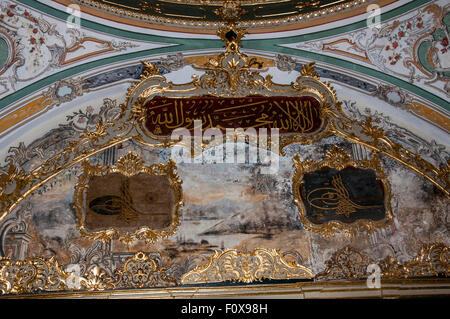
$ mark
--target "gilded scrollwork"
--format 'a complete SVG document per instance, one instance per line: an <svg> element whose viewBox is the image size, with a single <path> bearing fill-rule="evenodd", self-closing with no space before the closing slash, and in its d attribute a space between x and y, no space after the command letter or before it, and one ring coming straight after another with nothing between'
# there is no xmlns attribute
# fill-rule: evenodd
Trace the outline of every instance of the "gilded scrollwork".
<svg viewBox="0 0 450 319"><path fill-rule="evenodd" d="M74 198L74 206L78 214L79 226L80 233L85 237L106 242L116 239L128 244L136 240L143 240L147 243L153 242L160 238L166 238L174 233L179 224L179 210L182 205L182 194L181 181L178 177L175 163L170 159L167 164L160 163L146 166L141 158L132 152L130 152L118 160L114 166L92 165L87 161L83 161L83 173L80 177L75 187ZM130 191L129 178L122 181L120 196L103 196L98 199L104 199L102 202L97 199L91 201L88 209L86 201L89 184L90 179L96 176L106 176L117 173L125 177L131 177L143 174L147 176L167 176L169 188L173 191L173 205L166 214L168 215L170 223L168 226L161 229L153 229L145 225L136 226L133 231L122 231L114 227L106 227L100 230L94 231L90 231L86 224L86 217L89 209L98 212L94 207L101 207L101 214L114 215L120 211L119 218L120 222L126 224L144 214L133 206L133 196ZM92 205L95 201L98 205Z"/></svg>
<svg viewBox="0 0 450 319"><path fill-rule="evenodd" d="M184 275L180 281L184 284L189 284L230 281L248 283L265 279L309 279L313 278L313 273L307 268L294 262L290 262L284 259L282 255L278 250L272 249L264 249L260 248L250 252L240 252L234 249L223 251L216 251L210 258L208 264L200 266Z"/></svg>
<svg viewBox="0 0 450 319"><path fill-rule="evenodd" d="M166 268L162 267L158 261L150 257L145 252L138 252L124 262L123 266L116 269L114 273L111 275L99 265L94 264L81 274L76 274L74 271L64 270L54 258L47 259L39 258L30 258L26 260L14 261L8 258L0 258L0 294L5 295L10 294L14 295L29 294L38 292L75 291L100 291L127 288L140 288L177 286L178 282L173 278L166 274Z"/></svg>
<svg viewBox="0 0 450 319"><path fill-rule="evenodd" d="M293 178L292 189L294 196L294 200L299 210L300 219L305 228L326 237L333 236L337 233L342 233L349 237L353 237L359 232L371 232L389 225L393 219L391 208L391 193L390 184L385 174L382 169L380 160L375 152L372 152L372 158L368 160L352 160L349 154L344 150L336 146L332 146L327 152L322 161L301 161L298 154L293 158L295 170ZM375 205L360 205L354 202L349 196L349 192L343 183L340 173L332 177L331 186L316 188L307 193L301 191L305 184L305 174L325 169L333 169L340 172L345 168L359 169L368 169L374 172L377 180L380 181L383 189L381 193L384 198L382 206L384 213L384 218L378 220L366 219L357 219L351 222L337 220L336 216L343 215L349 218L351 214L359 210L379 207ZM335 211L335 217L324 222L316 223L311 220L311 214L323 214L331 210ZM311 209L317 208L314 213L308 214L308 208L305 203L308 203Z"/></svg>
<svg viewBox="0 0 450 319"><path fill-rule="evenodd" d="M123 269L120 269L116 272L117 278L115 285L116 288L132 288L177 286L178 284L176 280L165 273L166 269L160 266L157 260L149 257L143 252L138 252L131 258L126 261L123 266Z"/></svg>
<svg viewBox="0 0 450 319"><path fill-rule="evenodd" d="M379 266L380 270L380 275L382 279L403 279L421 277L432 277L443 276L450 277L449 252L449 247L442 243L430 243L423 246L415 258L402 264L392 256L389 256L380 261L376 261L367 256L364 252L349 246L347 246L335 252L330 259L326 261L326 269L315 275L315 281L343 280L350 279L361 279L366 278L371 274L366 270L370 264L375 264Z"/></svg>
<svg viewBox="0 0 450 319"><path fill-rule="evenodd" d="M20 260L14 261L8 258L0 258L0 290L1 294L19 294L32 293L38 291L61 291L67 289L66 280L69 275L61 269L57 261L53 258L47 260L36 257L25 260Z"/></svg>
<svg viewBox="0 0 450 319"><path fill-rule="evenodd" d="M389 256L381 260L374 260L365 253L348 245L334 252L330 259L325 262L326 269L314 275L309 269L288 258L277 250L260 248L250 252L239 252L233 249L224 251L216 251L210 258L208 263L186 273L182 276L181 283L186 285L230 281L245 283L260 281L264 279L312 279L316 282L343 280L364 280L371 274L367 271L369 264L375 264L379 266L381 279L411 279L423 277L450 277L449 254L449 247L442 243L431 243L424 245L414 259L401 263L393 257ZM75 275L70 271L64 269L54 258L46 259L33 257L25 260L14 261L8 258L0 258L0 295L24 295L39 292L78 291L104 291L128 288L169 287L178 286L177 280L171 277L157 259L152 258L148 253L138 252L133 256L129 258L110 275L107 271L100 266L94 264L81 274Z"/></svg>

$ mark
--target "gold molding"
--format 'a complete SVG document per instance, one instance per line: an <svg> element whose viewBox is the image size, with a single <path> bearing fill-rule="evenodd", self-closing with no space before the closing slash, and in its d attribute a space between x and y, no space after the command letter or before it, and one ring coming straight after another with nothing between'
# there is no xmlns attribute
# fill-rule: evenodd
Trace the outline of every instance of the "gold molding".
<svg viewBox="0 0 450 319"><path fill-rule="evenodd" d="M33 257L25 260L14 261L8 258L0 258L0 295L10 295L16 297L35 297L39 298L55 296L78 297L92 297L106 295L123 294L127 288L133 288L132 292L128 289L128 293L137 297L149 291L141 288L152 288L151 292L159 296L166 293L173 296L170 292L187 292L195 294L196 291L213 291L225 295L238 295L245 290L250 296L262 286L265 293L278 292L285 287L299 287L308 286L308 291L312 292L326 287L341 293L341 284L352 286L364 280L363 290L367 288L365 279L371 274L366 269L371 263L380 266L380 278L382 286L388 289L393 284L419 285L423 288L423 283L437 282L436 290L440 283L449 283L450 272L449 257L450 252L449 247L442 243L430 243L424 245L414 258L403 263L398 262L395 258L389 257L376 261L363 252L350 246L337 250L325 263L326 269L314 276L309 269L294 262L286 261L278 250L257 248L252 252L239 252L235 250L217 251L212 255L206 265L198 267L182 276L182 284L194 284L194 287L178 287L178 282L166 274L166 268L161 267L158 260L150 257L147 253L139 252L126 260L122 266L109 275L106 270L97 265L88 268L84 274L78 275L64 270L54 258L46 259ZM244 285L247 283L261 281L261 279L315 279L312 281L280 284ZM203 287L204 282L217 282L227 280L244 283L243 285L215 287ZM358 292L361 288L349 289ZM48 296L46 292L54 292Z"/></svg>
<svg viewBox="0 0 450 319"><path fill-rule="evenodd" d="M375 152L372 152L372 159L368 160L352 160L350 155L342 149L334 145L327 152L324 159L320 161L301 161L298 154L293 158L295 170L292 183L292 191L294 196L294 200L299 210L300 220L306 229L313 232L318 233L322 236L327 237L333 236L337 233L344 233L347 237L352 237L361 232L365 232L370 233L380 228L388 226L393 220L393 216L390 202L392 197L390 184L386 176L381 167L381 162ZM384 194L384 198L385 218L379 221L365 220L358 220L351 223L345 223L335 220L326 222L322 224L316 224L311 222L306 215L305 199L302 195L300 190L301 186L304 182L304 174L321 169L326 167L341 170L348 167L371 169L375 172L377 180L382 182ZM347 214L349 212L342 212Z"/></svg>
<svg viewBox="0 0 450 319"><path fill-rule="evenodd" d="M116 239L128 245L135 240L145 240L146 243L152 243L161 238L166 238L172 235L176 230L179 225L179 209L183 205L182 196L181 180L178 177L175 163L170 158L166 165L161 163L149 166L145 166L143 160L131 151L118 160L116 164L110 167L101 165L91 165L88 160L82 161L83 172L79 177L74 192L74 206L78 214L79 228L81 235L88 238L105 242ZM133 232L128 232L124 233L114 228L110 228L98 231L90 232L86 227L84 223L86 210L84 202L84 194L88 187L88 181L91 176L104 176L111 173L119 173L128 177L143 173L151 175L167 176L170 182L170 186L174 193L174 208L171 224L163 230L158 230L152 229L147 226L142 226L138 228Z"/></svg>
<svg viewBox="0 0 450 319"><path fill-rule="evenodd" d="M314 276L311 270L294 262L290 262L284 259L282 255L278 250L258 248L251 252L239 252L235 249L231 249L224 251L215 251L206 265L200 266L182 276L181 283L186 284L207 283L228 281L248 283L265 279L310 279Z"/></svg>

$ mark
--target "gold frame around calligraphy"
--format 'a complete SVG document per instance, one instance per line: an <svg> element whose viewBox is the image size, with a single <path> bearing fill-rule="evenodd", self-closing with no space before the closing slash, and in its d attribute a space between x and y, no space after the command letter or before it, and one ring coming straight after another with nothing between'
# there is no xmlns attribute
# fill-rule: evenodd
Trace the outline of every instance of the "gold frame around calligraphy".
<svg viewBox="0 0 450 319"><path fill-rule="evenodd" d="M337 146L333 146L326 154L324 159L320 161L308 160L310 161L301 161L298 155L293 158L295 170L292 185L292 190L294 197L294 201L298 208L301 222L307 230L318 233L324 237L328 237L333 236L338 233L342 233L346 236L353 237L359 232L365 232L370 233L378 229L383 228L389 225L393 222L393 215L391 207L391 202L392 196L390 184L385 174L382 169L380 160L376 153L372 151L372 158L368 160L353 160L347 152ZM300 187L304 182L303 177L305 173L315 171L324 167L333 168L339 170L349 167L371 169L375 171L377 180L382 182L384 193L385 218L379 221L375 221L363 219L347 224L336 220L327 222L322 224L313 224L306 216L305 198L303 198L300 191Z"/></svg>
<svg viewBox="0 0 450 319"><path fill-rule="evenodd" d="M301 96L307 96L315 98L320 103L319 110L322 122L320 127L315 132L309 133L294 133L280 134L280 144L278 149L272 151L278 153L286 146L292 143L310 144L331 134L329 122L329 116L333 113L342 113L334 90L329 84L322 82L314 69L314 63L309 63L302 68L301 75L295 82L288 84L280 84L273 82L271 76L262 77L260 73L266 70L256 58L252 58L240 52L240 41L246 31L237 28L233 24L219 30L218 34L226 44L226 51L211 59L204 65L192 65L196 69L206 72L200 77L194 75L192 82L181 84L176 84L167 81L165 77L159 74L158 68L152 64L143 61L144 71L140 81L128 89L125 115L128 121L137 123L136 128L139 133L138 140L143 143L148 143L141 137L146 137L158 142L167 147L174 145L185 146L177 141L172 141L169 136L157 136L148 131L145 126L145 122L147 110L143 107L148 101L157 96L184 99L202 96L225 97L272 96L284 96L288 97ZM229 135L222 141L208 143L202 142L202 150L228 141ZM229 40L226 35L230 31L234 32L236 38Z"/></svg>
<svg viewBox="0 0 450 319"><path fill-rule="evenodd" d="M116 165L111 166L99 165L91 165L87 160L82 162L83 172L79 177L74 192L74 206L77 212L79 225L78 227L82 236L88 238L105 242L116 239L126 244L128 244L136 240L145 240L146 243L152 243L159 239L171 236L176 230L179 225L179 212L180 208L183 204L182 197L182 182L178 177L175 163L170 159L166 164L162 163L154 164L150 166L146 166L140 157L130 151L130 152L119 159ZM85 193L89 186L88 185L89 178L93 176L104 176L111 173L119 173L125 176L132 176L141 173L153 175L167 175L170 181L170 186L174 192L174 205L171 224L163 230L155 230L145 226L137 228L134 232L129 232L123 233L113 227L99 231L91 232L85 227L84 220L86 207L84 202Z"/></svg>

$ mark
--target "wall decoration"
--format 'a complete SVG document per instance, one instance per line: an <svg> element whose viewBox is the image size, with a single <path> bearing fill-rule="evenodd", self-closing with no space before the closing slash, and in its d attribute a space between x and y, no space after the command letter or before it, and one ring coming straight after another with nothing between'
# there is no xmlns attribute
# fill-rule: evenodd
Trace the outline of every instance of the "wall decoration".
<svg viewBox="0 0 450 319"><path fill-rule="evenodd" d="M415 258L402 264L392 257L387 257L380 261L375 261L367 256L365 253L351 247L347 246L335 252L331 258L326 263L327 267L323 272L316 274L315 279L319 281L326 280L357 279L368 278L367 267L371 264L376 264L380 266L382 279L403 279L415 277L438 276L450 277L450 269L449 260L450 254L449 247L441 243L425 244Z"/></svg>
<svg viewBox="0 0 450 319"><path fill-rule="evenodd" d="M230 281L248 283L265 279L309 279L313 278L313 273L305 267L294 263L290 263L283 259L279 251L263 249L257 249L252 252L239 252L235 250L229 250L221 252L217 251L211 256L208 264L197 268L184 275L181 282L184 284L204 283Z"/></svg>
<svg viewBox="0 0 450 319"><path fill-rule="evenodd" d="M147 242L153 242L159 238L164 238L173 234L179 224L179 209L182 204L182 195L181 182L177 175L175 163L171 160L166 164L156 164L146 167L138 156L130 152L118 160L114 166L108 167L100 165L92 166L88 161L83 162L83 172L75 188L74 201L80 223L79 228L82 235L94 239L105 241L116 239L128 243L138 239L143 239Z"/></svg>
<svg viewBox="0 0 450 319"><path fill-rule="evenodd" d="M194 131L194 120L202 120L202 130L210 128L218 128L225 134L227 128L278 128L281 133L313 133L319 130L323 124L320 115L320 102L314 98L309 96L291 97L263 97L259 96L244 98L218 98L211 96L196 97L181 99L161 97L157 96L145 104L147 118L145 124L147 129L154 134L169 137L175 128L186 128L192 132Z"/></svg>
<svg viewBox="0 0 450 319"><path fill-rule="evenodd" d="M81 31L75 28L66 28L65 21L42 15L41 13L13 2L5 1L0 5L0 23L2 27L1 38L8 42L8 58L7 63L0 67L0 85L4 87L4 91L0 89L0 99L11 93L36 81L41 78L60 71L66 67L75 65L84 62L93 57L98 57L113 53L132 50L143 45L125 41L121 41L114 37L97 34L89 31ZM155 48L156 44L150 44Z"/></svg>
<svg viewBox="0 0 450 319"><path fill-rule="evenodd" d="M382 24L380 28L368 27L330 37L292 44L283 44L282 46L292 47L346 59L359 64L364 63L382 72L408 81L429 91L447 100L450 93L448 55L449 57L449 33L448 18L450 7L445 1L434 1L394 19Z"/></svg>
<svg viewBox="0 0 450 319"><path fill-rule="evenodd" d="M299 209L300 217L303 224L308 230L317 232L324 236L331 236L338 232L342 232L348 236L354 236L357 232L366 231L371 232L380 227L384 227L390 224L393 218L390 206L391 195L390 186L382 169L380 161L376 154L372 153L372 160L351 160L350 156L341 148L334 146L327 152L323 161L300 161L298 154L294 159L295 171L292 184L295 201Z"/></svg>

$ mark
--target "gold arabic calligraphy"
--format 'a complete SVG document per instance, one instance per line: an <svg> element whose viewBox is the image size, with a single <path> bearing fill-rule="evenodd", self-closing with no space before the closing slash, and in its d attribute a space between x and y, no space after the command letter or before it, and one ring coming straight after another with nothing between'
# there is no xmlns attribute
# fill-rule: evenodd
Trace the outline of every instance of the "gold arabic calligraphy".
<svg viewBox="0 0 450 319"><path fill-rule="evenodd" d="M383 207L379 205L369 205L365 206L354 203L350 198L348 190L345 187L343 183L340 175L332 176L332 182L331 182L334 187L323 187L317 188L308 193L307 198L308 203L312 206L321 210L335 210L337 215L344 215L348 218L351 214L355 212L359 209L365 209ZM313 195L319 193L317 197L313 197Z"/></svg>
<svg viewBox="0 0 450 319"><path fill-rule="evenodd" d="M194 130L194 120L202 120L202 129L217 128L224 130L228 128L257 128L261 127L270 128L279 128L281 133L285 132L308 133L313 132L319 128L321 123L320 114L320 104L316 99L307 96L299 97L263 97L229 98L201 97L182 99L159 97L154 98L146 104L147 112L146 126L153 133L159 135L170 135L173 129L184 127L190 130Z"/></svg>

